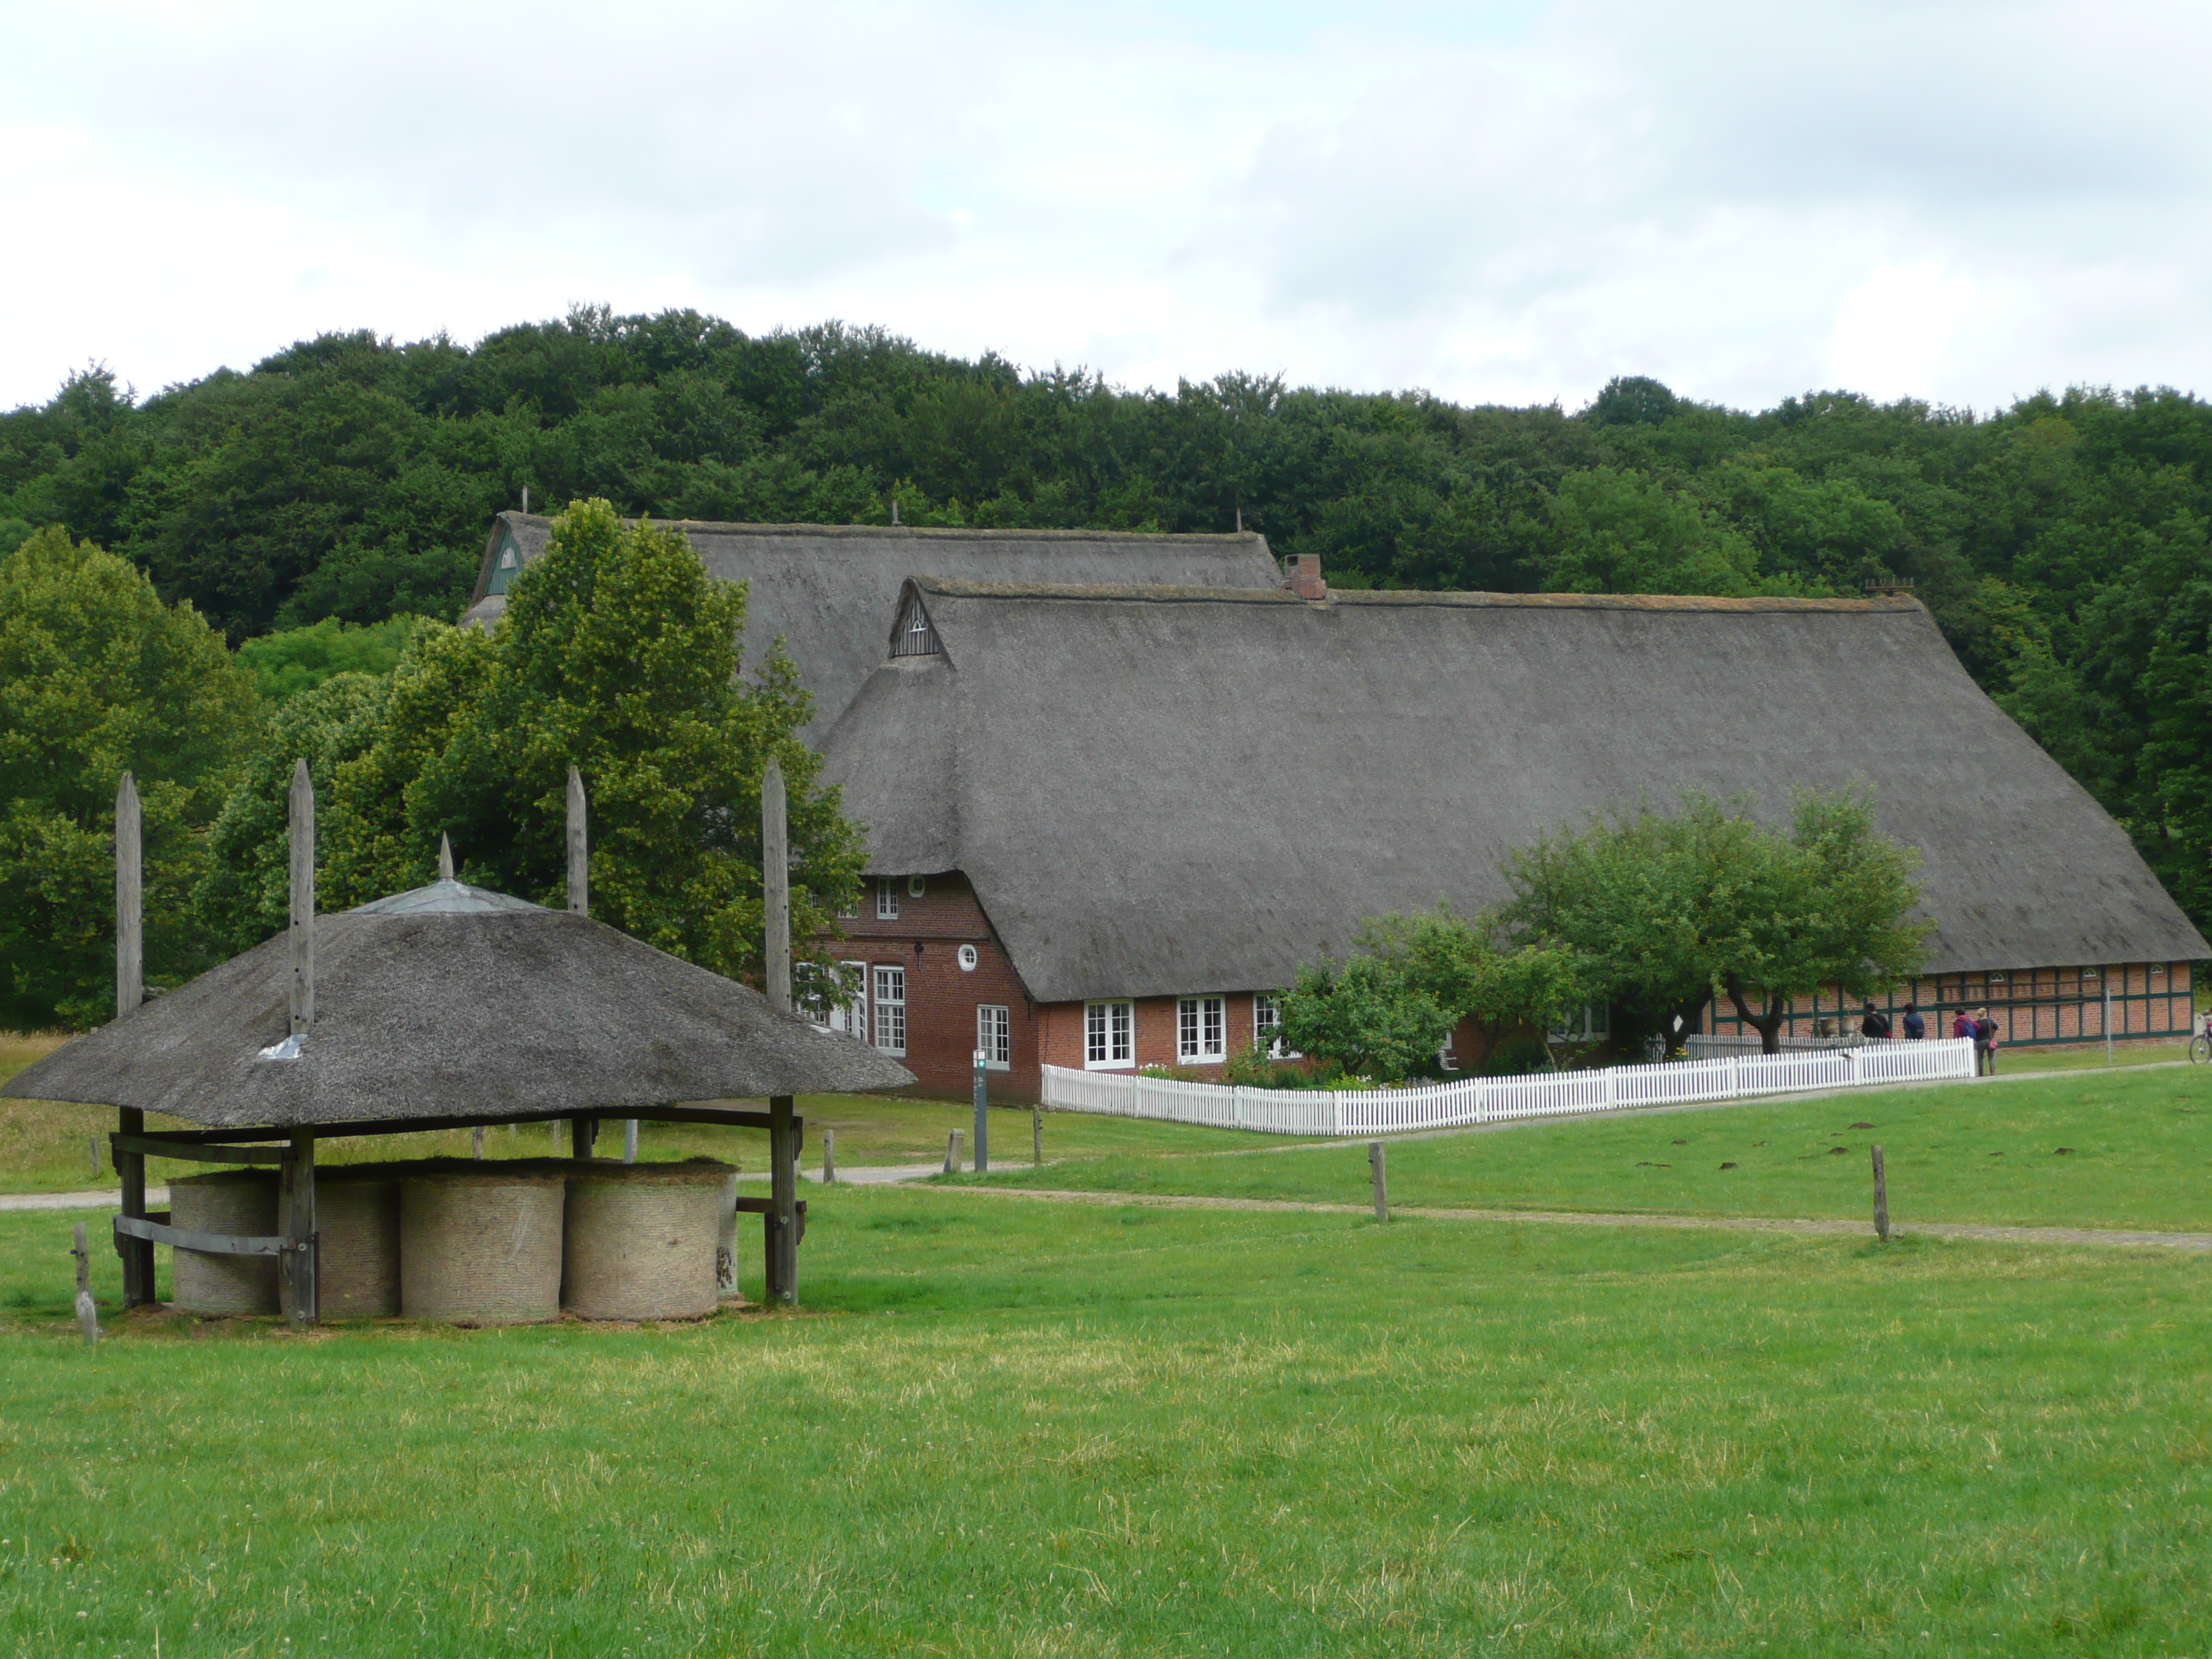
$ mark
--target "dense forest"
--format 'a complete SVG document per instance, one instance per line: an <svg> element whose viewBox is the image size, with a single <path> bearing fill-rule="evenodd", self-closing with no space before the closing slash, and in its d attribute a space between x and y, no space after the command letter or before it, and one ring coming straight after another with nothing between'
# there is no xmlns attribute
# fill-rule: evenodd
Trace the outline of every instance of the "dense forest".
<svg viewBox="0 0 2212 1659"><path fill-rule="evenodd" d="M1618 379L1588 409L1465 407L1419 392L1352 394L1237 374L1164 392L1127 392L1087 374L950 358L881 331L836 325L754 337L692 312L630 318L589 309L463 344L336 334L140 400L98 368L71 378L48 404L0 415L0 555L52 525L130 560L167 600L187 599L235 646L314 623L325 656L363 625L410 613L452 618L472 583L490 514L529 490L538 504L600 495L629 514L702 519L887 522L947 525L1264 531L1278 553L1316 552L1338 585L1520 590L1821 593L1909 580L1976 678L2121 820L2198 921L2212 920L2212 405L2171 390L2043 393L1990 414L1817 392L1755 414L1686 401L1651 380ZM1748 684L1741 708L1752 725L1780 732L1820 713L1775 708ZM1900 706L1897 741L1941 745L1946 735Z"/></svg>

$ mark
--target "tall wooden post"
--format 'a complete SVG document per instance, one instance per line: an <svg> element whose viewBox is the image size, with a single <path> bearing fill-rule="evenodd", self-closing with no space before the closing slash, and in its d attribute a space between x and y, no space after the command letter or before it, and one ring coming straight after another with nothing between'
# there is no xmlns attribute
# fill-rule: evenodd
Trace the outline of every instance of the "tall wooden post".
<svg viewBox="0 0 2212 1659"><path fill-rule="evenodd" d="M1389 1206L1387 1188L1387 1150L1384 1143L1378 1141L1370 1144L1369 1151L1374 1212L1377 1221L1387 1223L1389 1219Z"/></svg>
<svg viewBox="0 0 2212 1659"><path fill-rule="evenodd" d="M295 1128L280 1167L280 1221L288 1248L283 1260L291 1324L297 1329L305 1329L319 1319L319 1257L316 1209L315 1133L312 1128Z"/></svg>
<svg viewBox="0 0 2212 1659"><path fill-rule="evenodd" d="M769 1099L772 1213L769 1217L768 1300L786 1304L795 1304L797 1292L797 1182L798 1142L793 1097L779 1096Z"/></svg>
<svg viewBox="0 0 2212 1659"><path fill-rule="evenodd" d="M787 1012L792 1007L792 979L787 789L779 759L770 756L763 779L762 794L763 876L765 929L765 990L771 1005Z"/></svg>
<svg viewBox="0 0 2212 1659"><path fill-rule="evenodd" d="M115 810L116 872L116 1013L118 1019L141 1006L144 1000L143 921L143 816L132 773L121 775ZM152 1304L155 1298L154 1246L150 1241L118 1236L115 1243L123 1268L125 1307ZM123 1215L141 1220L147 1216L145 1159L142 1153L117 1152L112 1159L121 1183L120 1208ZM125 1136L143 1135L145 1116L142 1109L125 1108L118 1109L118 1132Z"/></svg>
<svg viewBox="0 0 2212 1659"><path fill-rule="evenodd" d="M314 918L316 898L315 838L315 802L307 761L297 759L289 790L289 927L290 964L289 1030L292 1036L306 1037L314 1019Z"/></svg>
<svg viewBox="0 0 2212 1659"><path fill-rule="evenodd" d="M580 770L572 766L568 772L565 798L568 907L569 912L581 916L589 915L588 838L587 806ZM580 1116L571 1119L571 1158L588 1160L592 1155L600 1121L595 1116ZM635 1120L626 1121L624 1134L626 1147L635 1148L636 1131Z"/></svg>
<svg viewBox="0 0 2212 1659"><path fill-rule="evenodd" d="M762 801L763 872L765 929L765 975L767 996L772 1006L787 1012L792 1009L787 792L779 760L771 755L763 779ZM797 1194L799 1149L793 1097L783 1095L769 1100L772 1213L770 1217L769 1300L794 1304L797 1293Z"/></svg>
<svg viewBox="0 0 2212 1659"><path fill-rule="evenodd" d="M1874 1188L1874 1223L1880 1241L1885 1244L1889 1241L1891 1228L1883 1150L1877 1145L1871 1147L1870 1159Z"/></svg>

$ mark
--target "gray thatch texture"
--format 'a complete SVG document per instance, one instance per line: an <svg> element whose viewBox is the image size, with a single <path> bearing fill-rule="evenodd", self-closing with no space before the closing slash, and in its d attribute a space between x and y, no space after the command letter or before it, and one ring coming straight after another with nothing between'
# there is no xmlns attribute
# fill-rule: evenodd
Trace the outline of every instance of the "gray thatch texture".
<svg viewBox="0 0 2212 1659"><path fill-rule="evenodd" d="M1463 914L1504 896L1499 865L1509 851L1599 810L1673 804L1680 787L1754 797L1763 817L1782 820L1793 787L1874 784L1887 830L1921 850L1935 970L2204 957L2209 950L2109 817L1972 683L1920 606L1910 600L1786 601L1340 592L1322 604L1282 593L992 587L925 579L916 583L944 654L887 662L825 738L825 781L843 784L846 811L870 829L872 872L967 873L1032 994L1044 1000L1279 987L1323 948L1343 953L1364 919L1447 900Z"/></svg>
<svg viewBox="0 0 2212 1659"><path fill-rule="evenodd" d="M260 1058L287 1035L289 943L283 934L56 1051L9 1081L9 1095L143 1108L214 1127L333 1125L382 1119L607 1111L688 1101L896 1088L914 1080L905 1068L867 1046L775 1010L757 993L588 920L449 881L317 920L316 1022L296 1060Z"/></svg>
<svg viewBox="0 0 2212 1659"><path fill-rule="evenodd" d="M779 635L817 702L812 732L824 733L882 659L896 598L906 577L918 574L996 582L1182 584L1237 588L1273 588L1282 579L1263 537L1256 534L1159 535L1082 531L965 531L857 526L764 525L668 521L667 527L682 530L715 578L750 582L748 619L742 647L744 664L757 666ZM495 520L468 618L488 625L504 611L504 598L490 593L496 555L509 536L526 564L542 554L551 528L548 518L508 512Z"/></svg>

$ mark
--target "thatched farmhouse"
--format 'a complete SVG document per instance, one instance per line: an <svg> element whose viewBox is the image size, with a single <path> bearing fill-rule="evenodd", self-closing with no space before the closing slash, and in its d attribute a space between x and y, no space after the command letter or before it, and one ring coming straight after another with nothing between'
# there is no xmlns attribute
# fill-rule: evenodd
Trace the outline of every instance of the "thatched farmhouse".
<svg viewBox="0 0 2212 1659"><path fill-rule="evenodd" d="M882 659L882 629L907 576L922 573L958 579L1029 583L1127 582L1273 588L1281 579L1264 538L1257 534L1154 535L1100 532L959 531L894 526L734 524L682 520L667 525L684 532L713 577L749 583L749 609L741 659L749 667L760 662L780 636L815 698L814 734L824 733ZM551 531L550 517L505 512L495 520L465 624L488 626L503 613L512 579L544 551Z"/></svg>
<svg viewBox="0 0 2212 1659"><path fill-rule="evenodd" d="M875 670L819 741L850 814L868 828L873 885L841 950L865 975L866 995L833 1020L903 1060L927 1090L960 1091L980 1044L1010 1098L1035 1094L1041 1066L1214 1066L1267 1029L1273 989L1322 951L1344 951L1364 919L1446 901L1462 914L1501 898L1504 854L1597 810L1672 801L1681 787L1754 799L1778 819L1794 787L1872 784L1886 830L1921 850L1931 937L1922 1006L1988 1003L2021 1042L2096 1037L2109 988L2119 1031L2139 1036L2186 1029L2191 961L2212 954L2112 820L1966 675L1923 609L1911 599L1776 600L1337 592L1294 559L1292 584L1077 586L915 575L874 621ZM813 616L811 599L761 605L762 615Z"/></svg>

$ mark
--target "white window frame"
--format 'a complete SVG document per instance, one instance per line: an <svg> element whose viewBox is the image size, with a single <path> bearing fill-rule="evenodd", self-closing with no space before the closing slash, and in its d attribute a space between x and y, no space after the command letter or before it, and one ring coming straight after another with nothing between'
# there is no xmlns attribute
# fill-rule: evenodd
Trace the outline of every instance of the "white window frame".
<svg viewBox="0 0 2212 1659"><path fill-rule="evenodd" d="M878 964L871 969L872 1010L874 1047L884 1054L903 1058L908 1050L908 1016L906 969L902 965Z"/></svg>
<svg viewBox="0 0 2212 1659"><path fill-rule="evenodd" d="M854 1036L862 1042L867 1041L871 975L866 963L856 962L841 962L837 967L848 974L854 988L848 1001L826 1008L821 1023L826 1030Z"/></svg>
<svg viewBox="0 0 2212 1659"><path fill-rule="evenodd" d="M1578 1020L1571 1020L1565 1027L1551 1029L1547 1035L1548 1041L1554 1043L1604 1042L1610 1039L1610 1005L1584 1005Z"/></svg>
<svg viewBox="0 0 2212 1659"><path fill-rule="evenodd" d="M876 921L896 920L899 916L898 893L894 878L880 877L877 879Z"/></svg>
<svg viewBox="0 0 2212 1659"><path fill-rule="evenodd" d="M1218 1064L1226 1060L1225 996L1202 996L1178 998L1176 1022L1177 1060L1179 1064Z"/></svg>
<svg viewBox="0 0 2212 1659"><path fill-rule="evenodd" d="M1125 1000L1104 1000L1085 1002L1085 1068L1088 1070L1134 1069L1135 1062L1133 1002Z"/></svg>
<svg viewBox="0 0 2212 1659"><path fill-rule="evenodd" d="M1012 1042L1011 1006L1007 1005L978 1005L976 1011L976 1049L986 1055L985 1070L1006 1071L1011 1069Z"/></svg>
<svg viewBox="0 0 2212 1659"><path fill-rule="evenodd" d="M1253 998L1253 1041L1255 1047L1264 1046L1268 1059L1280 1060L1292 1057L1284 1048L1279 1034L1281 1022L1281 999L1277 994L1255 993Z"/></svg>

